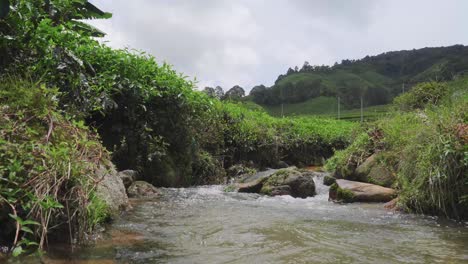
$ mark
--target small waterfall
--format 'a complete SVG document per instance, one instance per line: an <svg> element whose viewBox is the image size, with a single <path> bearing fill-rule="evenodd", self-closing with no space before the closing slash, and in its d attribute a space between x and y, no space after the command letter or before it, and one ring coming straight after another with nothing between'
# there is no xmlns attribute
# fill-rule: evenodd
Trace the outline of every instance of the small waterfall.
<svg viewBox="0 0 468 264"><path fill-rule="evenodd" d="M330 173L322 172L315 172L316 176L314 178L314 182L316 187L316 191L317 195L314 197L322 200L326 200L328 201L329 190L329 186L324 185L323 182L323 178Z"/></svg>

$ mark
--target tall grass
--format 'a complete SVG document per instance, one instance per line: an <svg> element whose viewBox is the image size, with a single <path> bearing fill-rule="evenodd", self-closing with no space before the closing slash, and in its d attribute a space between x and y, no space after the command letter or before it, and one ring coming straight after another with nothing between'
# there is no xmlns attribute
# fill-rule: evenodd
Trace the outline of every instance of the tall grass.
<svg viewBox="0 0 468 264"><path fill-rule="evenodd" d="M110 163L108 153L99 142L98 138L81 122L75 122L68 119L57 109L57 90L51 89L26 81L20 81L9 78L0 83L0 220L1 224L0 243L11 247L15 256L32 246L44 247L47 243L49 234L62 229L61 239L67 238L71 241L76 238L80 240L108 215L108 211L100 199L96 197L94 189L97 183L95 174L98 168Z"/></svg>

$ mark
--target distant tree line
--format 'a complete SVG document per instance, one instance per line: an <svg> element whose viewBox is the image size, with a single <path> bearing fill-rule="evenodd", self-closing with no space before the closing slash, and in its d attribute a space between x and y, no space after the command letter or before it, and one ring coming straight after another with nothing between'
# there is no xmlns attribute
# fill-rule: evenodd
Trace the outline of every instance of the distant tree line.
<svg viewBox="0 0 468 264"><path fill-rule="evenodd" d="M219 86L216 86L216 88L209 87L205 87L203 91L205 93L209 96L213 98L216 98L220 100L239 100L245 97L245 90L241 87L238 85L236 85L230 89L225 93L224 92L223 88Z"/></svg>

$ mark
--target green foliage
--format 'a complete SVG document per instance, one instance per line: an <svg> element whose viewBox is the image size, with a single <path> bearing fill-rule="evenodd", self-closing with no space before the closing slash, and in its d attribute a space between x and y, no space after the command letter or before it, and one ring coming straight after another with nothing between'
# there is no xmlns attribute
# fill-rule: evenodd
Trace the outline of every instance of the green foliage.
<svg viewBox="0 0 468 264"><path fill-rule="evenodd" d="M357 125L349 122L313 117L283 118L274 118L264 112L248 110L240 104L227 103L223 105L226 128L224 135L224 145L227 150L226 154L225 163L233 165L240 161L252 161L262 166L275 166L281 159L291 164L301 164L305 165L321 163L321 158L331 156L334 148L342 148L349 143L352 129Z"/></svg>
<svg viewBox="0 0 468 264"><path fill-rule="evenodd" d="M344 108L356 108L360 106L361 96L364 100L364 106L370 106L386 104L394 97L402 92L402 85L408 89L417 83L435 80L450 80L468 70L467 56L468 58L468 48L461 45L437 48L426 48L417 50L389 52L371 57L367 56L360 60L343 60L341 64L336 64L332 67L326 66L312 66L307 63L299 70L288 69L287 74L279 76L274 86L267 88L261 85L253 88L250 96L253 101L263 106L278 106L282 103L287 104L296 104L315 98L323 96L328 97L341 97Z"/></svg>
<svg viewBox="0 0 468 264"><path fill-rule="evenodd" d="M10 78L4 79L0 85L0 217L3 225L0 234L0 242L14 246L13 254L16 255L36 245L43 247L48 234L55 229L67 230L69 222L73 229L69 232L79 237L90 230L103 219L102 214L98 216L94 207L101 202L91 194L95 184L94 173L98 165L106 161L108 155L95 136L84 126L66 119L57 109L59 95L55 89L47 89L43 86ZM1 219L9 213L11 219ZM15 236L17 225L19 229L19 236ZM14 239L17 244L11 244Z"/></svg>
<svg viewBox="0 0 468 264"><path fill-rule="evenodd" d="M282 106L280 105L263 105L261 106L249 101L243 103L252 109L264 109L271 115L281 117L282 112L284 116L305 116L316 115L327 118L338 118L338 102L337 98L320 96L321 97L312 98L306 101L298 103L290 104L287 103ZM377 106L363 107L363 115L364 121L374 121L380 117L384 116L389 113L389 105L381 105ZM345 109L341 104L340 115L340 120L356 121L360 121L361 115L361 108L351 109Z"/></svg>
<svg viewBox="0 0 468 264"><path fill-rule="evenodd" d="M350 146L343 150L336 151L333 156L329 159L327 161L324 168L328 171L335 172L337 177L346 178L351 178L355 168L365 161L365 159L371 155L375 145L370 135L370 131L360 133L354 140Z"/></svg>
<svg viewBox="0 0 468 264"><path fill-rule="evenodd" d="M445 216L457 219L466 219L468 210L467 196L468 190L468 119L466 113L468 108L467 77L462 77L448 83L425 83L418 85L410 92L396 99L397 104L404 103L417 111L410 112L397 112L372 124L374 133L370 134L373 144L369 144L365 134L359 137L345 150L337 152L327 163L326 168L343 176L350 175L362 160L360 157L366 157L379 150L379 163L397 174L396 188L399 192L399 201L400 205L411 211Z"/></svg>
<svg viewBox="0 0 468 264"><path fill-rule="evenodd" d="M419 84L412 88L412 90L395 98L394 103L400 110L409 111L407 110L421 109L426 107L430 104L431 105L436 105L440 102L443 97L445 97L448 91L448 86L443 83L431 82Z"/></svg>
<svg viewBox="0 0 468 264"><path fill-rule="evenodd" d="M400 202L411 210L434 214L439 214L458 219L467 217L468 205L463 198L468 192L468 152L466 138L466 125L467 121L466 112L468 108L467 100L453 105L443 106L433 109L426 109L423 115L419 114L409 113L398 118L382 121L381 125L385 134L385 141L394 160L398 160L398 182L400 190Z"/></svg>

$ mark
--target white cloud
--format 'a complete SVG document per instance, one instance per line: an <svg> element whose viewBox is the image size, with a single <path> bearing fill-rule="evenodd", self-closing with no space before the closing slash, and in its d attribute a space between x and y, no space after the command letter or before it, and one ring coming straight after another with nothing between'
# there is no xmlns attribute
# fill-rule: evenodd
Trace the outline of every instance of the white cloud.
<svg viewBox="0 0 468 264"><path fill-rule="evenodd" d="M174 65L177 70L198 79L200 87L220 85L226 89L238 84L249 90L253 86L259 84L272 85L278 75L285 72L288 67L300 66L306 60L313 64L328 64L348 58L355 59L392 50L407 49L468 43L466 28L468 20L464 13L468 6L468 2L461 0L433 1L404 1L361 0L351 1L331 0L327 1L309 0L140 0L129 1L119 0L93 0L96 5L107 11L113 12L114 16L111 20L91 22L97 27L108 33L107 39L112 47L130 47L147 51L159 59Z"/></svg>

